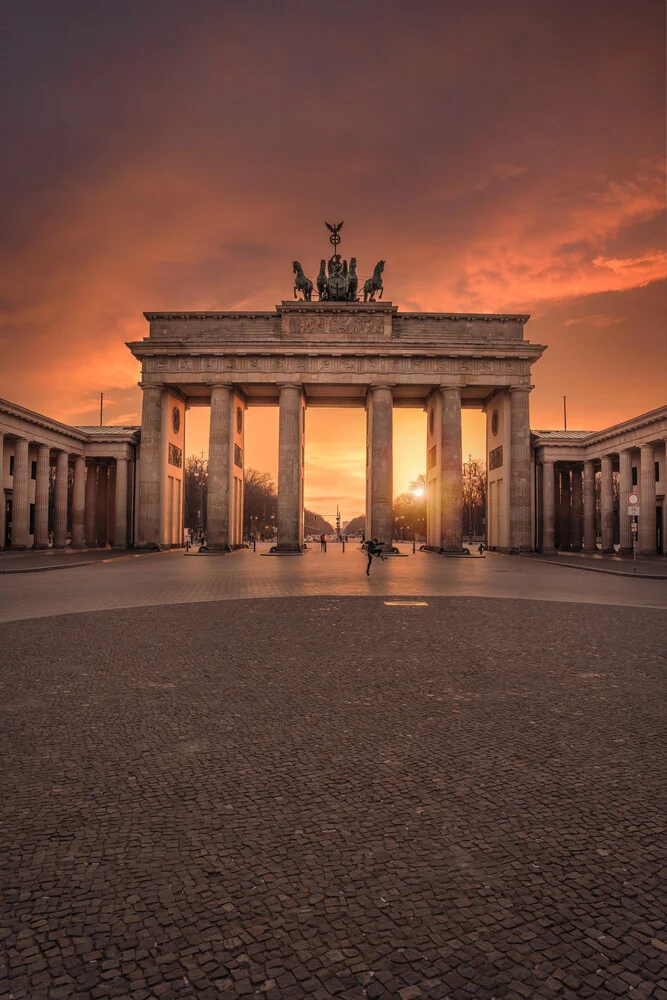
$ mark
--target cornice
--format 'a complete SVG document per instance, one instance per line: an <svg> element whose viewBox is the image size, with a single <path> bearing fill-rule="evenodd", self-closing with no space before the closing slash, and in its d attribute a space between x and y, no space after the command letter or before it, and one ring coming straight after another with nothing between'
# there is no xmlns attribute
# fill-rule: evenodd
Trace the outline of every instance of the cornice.
<svg viewBox="0 0 667 1000"><path fill-rule="evenodd" d="M17 418L22 419L56 433L62 434L80 442L88 441L87 435L71 425L67 425L4 399L0 399L0 411Z"/></svg>

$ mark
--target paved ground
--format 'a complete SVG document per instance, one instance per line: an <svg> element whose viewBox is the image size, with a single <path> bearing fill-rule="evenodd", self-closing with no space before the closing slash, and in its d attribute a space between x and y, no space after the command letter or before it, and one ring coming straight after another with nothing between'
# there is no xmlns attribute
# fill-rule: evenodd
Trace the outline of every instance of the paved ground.
<svg viewBox="0 0 667 1000"><path fill-rule="evenodd" d="M667 580L667 559L660 557L639 557L634 559L630 556L623 556L599 553L594 555L582 552L571 552L563 551L549 554L535 554L530 556L537 561L583 570L640 576Z"/></svg>
<svg viewBox="0 0 667 1000"><path fill-rule="evenodd" d="M0 574L11 574L68 568L79 567L95 563L119 559L137 558L139 554L122 550L115 550L104 548L78 549L64 548L66 549L28 550L21 552L6 550L0 551Z"/></svg>
<svg viewBox="0 0 667 1000"><path fill-rule="evenodd" d="M651 998L666 999L667 929L659 863L664 833L663 680L667 634L663 583L570 572L520 559L493 557L473 563L422 556L381 564L367 581L359 552L270 560L244 552L227 558L193 559L170 555L0 580L4 782L0 841L5 888L0 935L8 957L0 995L28 1000L264 997L273 1000L396 998ZM244 599L242 591L343 586L347 578L365 597L307 596ZM425 595L426 606L385 605L386 594ZM475 596L428 596L436 587L476 591ZM559 589L563 600L529 599ZM484 589L520 599L478 597ZM27 617L32 587L35 618ZM91 602L113 610L86 610Z"/></svg>
<svg viewBox="0 0 667 1000"><path fill-rule="evenodd" d="M411 554L411 545L402 547L409 556L374 564L370 578L365 575L365 558L356 547L348 546L344 555L338 545L330 545L326 555L316 549L301 557L262 557L260 551L242 550L227 556L185 556L181 551L155 554L73 569L67 572L0 575L0 621L81 611L247 598L312 596L323 594L341 596L422 595L533 599L667 608L667 580L628 579L610 574L578 572L524 557L512 557L488 553L486 558L448 558L425 553Z"/></svg>

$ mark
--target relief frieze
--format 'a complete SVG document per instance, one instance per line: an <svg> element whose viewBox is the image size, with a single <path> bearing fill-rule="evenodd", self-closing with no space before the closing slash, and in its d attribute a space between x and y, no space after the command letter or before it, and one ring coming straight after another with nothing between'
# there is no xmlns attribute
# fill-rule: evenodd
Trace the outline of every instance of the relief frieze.
<svg viewBox="0 0 667 1000"><path fill-rule="evenodd" d="M326 337L332 339L350 337L356 339L362 339L369 336L377 335L381 336L384 331L384 319L382 315L373 315L358 313L333 313L328 315L319 315L291 314L289 318L289 333L291 337L307 339L314 337Z"/></svg>
<svg viewBox="0 0 667 1000"><path fill-rule="evenodd" d="M309 375L341 375L388 374L424 376L447 375L497 376L501 378L509 376L526 378L530 375L530 361L523 359L498 357L494 358L445 357L409 355L336 355L313 352L307 355L253 354L236 354L193 356L154 356L145 360L145 370L149 372L182 374L185 381L188 374L226 372L242 373L251 376L291 373L305 377Z"/></svg>

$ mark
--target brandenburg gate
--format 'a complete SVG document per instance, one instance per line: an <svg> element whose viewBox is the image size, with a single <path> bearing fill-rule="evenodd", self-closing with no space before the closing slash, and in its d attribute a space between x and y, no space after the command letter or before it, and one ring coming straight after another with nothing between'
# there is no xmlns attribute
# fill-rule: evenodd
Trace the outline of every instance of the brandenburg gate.
<svg viewBox="0 0 667 1000"><path fill-rule="evenodd" d="M279 405L278 553L300 553L303 547L305 410L310 407L364 407L367 415L366 482L366 535L390 543L393 535L392 407L420 407L426 409L427 547L446 553L462 552L462 408L482 408L487 414L488 527L496 549L515 553L531 549L531 465L529 407L531 368L546 348L524 339L525 315L403 312L382 298L382 261L357 297L356 259L348 264L336 253L321 264L315 301L313 284L294 261L295 298L267 312L145 312L149 327L147 338L127 345L142 365L141 386L143 393L138 489L137 545L155 548L182 544L182 494L185 412L190 406L211 405L207 535L209 549L231 550L243 542L244 413L248 407ZM337 236L341 225L328 228Z"/></svg>

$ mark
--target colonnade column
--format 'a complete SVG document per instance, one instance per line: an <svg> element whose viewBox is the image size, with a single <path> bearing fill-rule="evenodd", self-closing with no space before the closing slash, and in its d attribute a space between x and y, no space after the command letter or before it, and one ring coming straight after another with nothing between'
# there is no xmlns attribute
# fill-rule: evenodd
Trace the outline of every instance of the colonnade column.
<svg viewBox="0 0 667 1000"><path fill-rule="evenodd" d="M639 540L638 551L640 555L656 555L656 494L654 446L650 444L641 446L640 471L640 502L639 525Z"/></svg>
<svg viewBox="0 0 667 1000"><path fill-rule="evenodd" d="M367 480L366 525L365 533L367 538L377 537L385 546L391 547L393 539L393 396L392 385L370 385L367 396Z"/></svg>
<svg viewBox="0 0 667 1000"><path fill-rule="evenodd" d="M304 427L305 415L303 389L300 384L279 384L279 453L278 496L278 535L277 550L284 552L301 552L303 544L303 471L304 449Z"/></svg>
<svg viewBox="0 0 667 1000"><path fill-rule="evenodd" d="M588 460L584 461L583 490L584 524L584 536L583 540L584 550L588 552L594 552L596 548L595 500L595 469L593 461Z"/></svg>
<svg viewBox="0 0 667 1000"><path fill-rule="evenodd" d="M96 527L97 545L101 547L105 547L107 542L107 511L108 489L108 469L106 465L100 464L98 467L97 484L96 503Z"/></svg>
<svg viewBox="0 0 667 1000"><path fill-rule="evenodd" d="M231 385L222 384L211 386L210 428L208 470L207 524L207 548L227 551L231 548L229 542L231 487L231 426L233 393Z"/></svg>
<svg viewBox="0 0 667 1000"><path fill-rule="evenodd" d="M5 503L4 480L4 435L0 431L0 499L1 503L0 510L0 550L6 546L6 524Z"/></svg>
<svg viewBox="0 0 667 1000"><path fill-rule="evenodd" d="M462 455L461 420L461 388L457 386L441 386L441 424L440 505L441 518L440 533L440 546L444 552L460 553L462 549Z"/></svg>
<svg viewBox="0 0 667 1000"><path fill-rule="evenodd" d="M48 445L39 444L37 452L35 493L34 549L48 549L48 516L49 494L50 450Z"/></svg>
<svg viewBox="0 0 667 1000"><path fill-rule="evenodd" d="M547 553L554 550L555 509L554 505L555 483L554 461L543 461L542 466L542 550Z"/></svg>
<svg viewBox="0 0 667 1000"><path fill-rule="evenodd" d="M24 438L17 438L15 444L12 508L12 538L11 547L15 549L28 549L29 537L29 498L28 494L29 478L29 441Z"/></svg>
<svg viewBox="0 0 667 1000"><path fill-rule="evenodd" d="M611 455L604 455L601 460L601 496L600 500L601 518L601 535L602 551L606 553L614 552L613 543L613 464Z"/></svg>
<svg viewBox="0 0 667 1000"><path fill-rule="evenodd" d="M107 536L107 543L113 547L115 544L115 509L116 487L116 466L115 464L107 466L107 497L106 514Z"/></svg>
<svg viewBox="0 0 667 1000"><path fill-rule="evenodd" d="M124 457L116 459L115 499L114 548L126 549L127 545L127 516L128 494L128 460Z"/></svg>
<svg viewBox="0 0 667 1000"><path fill-rule="evenodd" d="M511 554L531 550L531 533L530 444L529 394L532 387L514 386L509 389L510 395L511 433L510 474L510 534L509 543Z"/></svg>
<svg viewBox="0 0 667 1000"><path fill-rule="evenodd" d="M564 549L569 549L571 545L571 479L570 468L559 471L559 548Z"/></svg>
<svg viewBox="0 0 667 1000"><path fill-rule="evenodd" d="M96 510L97 488L97 466L95 462L89 462L87 465L85 489L85 509L84 524L85 544L88 548L94 546L96 541Z"/></svg>
<svg viewBox="0 0 667 1000"><path fill-rule="evenodd" d="M582 548L583 537L582 510L582 472L581 467L577 464L572 467L571 494L571 525L570 536L572 549L579 550Z"/></svg>
<svg viewBox="0 0 667 1000"><path fill-rule="evenodd" d="M159 549L161 542L160 510L161 506L161 443L163 386L159 385L145 385L140 386L143 390L140 456L139 494L138 547Z"/></svg>
<svg viewBox="0 0 667 1000"><path fill-rule="evenodd" d="M56 456L55 506L54 513L54 548L65 548L67 537L67 510L68 488L68 453L64 451L57 451Z"/></svg>
<svg viewBox="0 0 667 1000"><path fill-rule="evenodd" d="M620 553L625 554L632 554L632 519L627 513L627 495L632 492L632 454L630 449L625 449L619 453L620 492L619 503Z"/></svg>
<svg viewBox="0 0 667 1000"><path fill-rule="evenodd" d="M85 474L85 458L82 454L75 457L71 517L71 544L73 548L82 548L84 544L85 492L86 483Z"/></svg>

